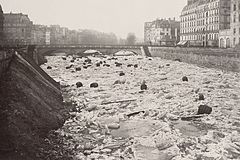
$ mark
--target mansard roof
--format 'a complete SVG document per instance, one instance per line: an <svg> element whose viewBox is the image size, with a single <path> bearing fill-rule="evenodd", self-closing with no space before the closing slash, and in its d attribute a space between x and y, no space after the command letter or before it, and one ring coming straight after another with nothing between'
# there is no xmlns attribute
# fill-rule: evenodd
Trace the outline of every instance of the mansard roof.
<svg viewBox="0 0 240 160"><path fill-rule="evenodd" d="M207 3L210 1L208 0L199 0L193 3L194 4L187 5L183 8L182 12L183 12L196 7Z"/></svg>

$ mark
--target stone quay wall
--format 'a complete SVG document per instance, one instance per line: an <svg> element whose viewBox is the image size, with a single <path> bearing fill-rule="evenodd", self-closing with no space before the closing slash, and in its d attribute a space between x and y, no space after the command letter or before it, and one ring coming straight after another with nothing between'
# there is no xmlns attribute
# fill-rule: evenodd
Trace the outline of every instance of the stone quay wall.
<svg viewBox="0 0 240 160"><path fill-rule="evenodd" d="M184 48L164 47L149 47L149 53L150 51L152 57L160 57L164 59L186 62L186 63L195 64L200 66L212 68L216 68L229 71L240 72L240 51L236 49L221 49L215 48L217 49L209 48Z"/></svg>

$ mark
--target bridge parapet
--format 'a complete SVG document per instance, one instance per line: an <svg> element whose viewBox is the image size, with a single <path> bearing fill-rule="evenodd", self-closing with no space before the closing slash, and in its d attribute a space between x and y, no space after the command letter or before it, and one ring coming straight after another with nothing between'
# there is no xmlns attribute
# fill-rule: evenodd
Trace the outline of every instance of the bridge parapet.
<svg viewBox="0 0 240 160"><path fill-rule="evenodd" d="M90 48L97 49L107 49L105 48L112 49L138 49L143 46L141 45L97 45L89 44L91 45L87 44L60 44L62 45L58 44L60 45L38 45L37 48L40 49L48 48L52 49L59 48L63 49L64 47L65 49L72 48L78 48L76 49L82 48L86 49Z"/></svg>

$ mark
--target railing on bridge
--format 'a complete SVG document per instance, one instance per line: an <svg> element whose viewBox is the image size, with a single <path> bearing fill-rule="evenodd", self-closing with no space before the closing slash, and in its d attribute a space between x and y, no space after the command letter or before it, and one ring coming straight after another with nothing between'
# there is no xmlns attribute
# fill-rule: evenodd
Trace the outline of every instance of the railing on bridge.
<svg viewBox="0 0 240 160"><path fill-rule="evenodd" d="M54 45L37 45L37 48L92 48L107 49L117 48L120 49L134 49L142 47L142 45L105 45L89 44L58 44Z"/></svg>
<svg viewBox="0 0 240 160"><path fill-rule="evenodd" d="M119 45L105 44L107 45L99 44L54 44L50 45L36 45L38 49L39 48L88 48L86 49L90 48L95 49L97 48L102 49L138 49L144 46L150 47L150 45ZM151 45L151 47L165 47L163 46L155 45Z"/></svg>

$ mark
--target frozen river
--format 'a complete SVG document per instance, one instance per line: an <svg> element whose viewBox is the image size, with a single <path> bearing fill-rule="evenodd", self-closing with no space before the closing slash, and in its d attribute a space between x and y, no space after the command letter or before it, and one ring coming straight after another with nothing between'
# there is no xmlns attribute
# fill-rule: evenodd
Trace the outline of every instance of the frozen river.
<svg viewBox="0 0 240 160"><path fill-rule="evenodd" d="M48 58L48 62L41 67L56 80L60 82L64 93L65 101L71 101L76 104L76 108L72 109L71 117L58 132L65 137L65 142L66 146L74 151L72 156L77 160L86 159L104 159L109 160L117 159L156 160L186 160L205 159L209 160L214 159L222 160L235 159L240 159L240 78L239 73L227 72L214 69L202 68L192 65L180 62L169 61L158 58L147 58L138 56L116 57L98 57L80 58L53 56ZM185 118L197 114L199 105L206 105L212 108L211 114L203 115L199 118ZM147 88L145 91L140 89L142 84L146 84ZM96 88L90 87L91 83L97 83ZM205 100L199 100L199 95L203 95ZM181 80L185 75L189 81Z"/></svg>

